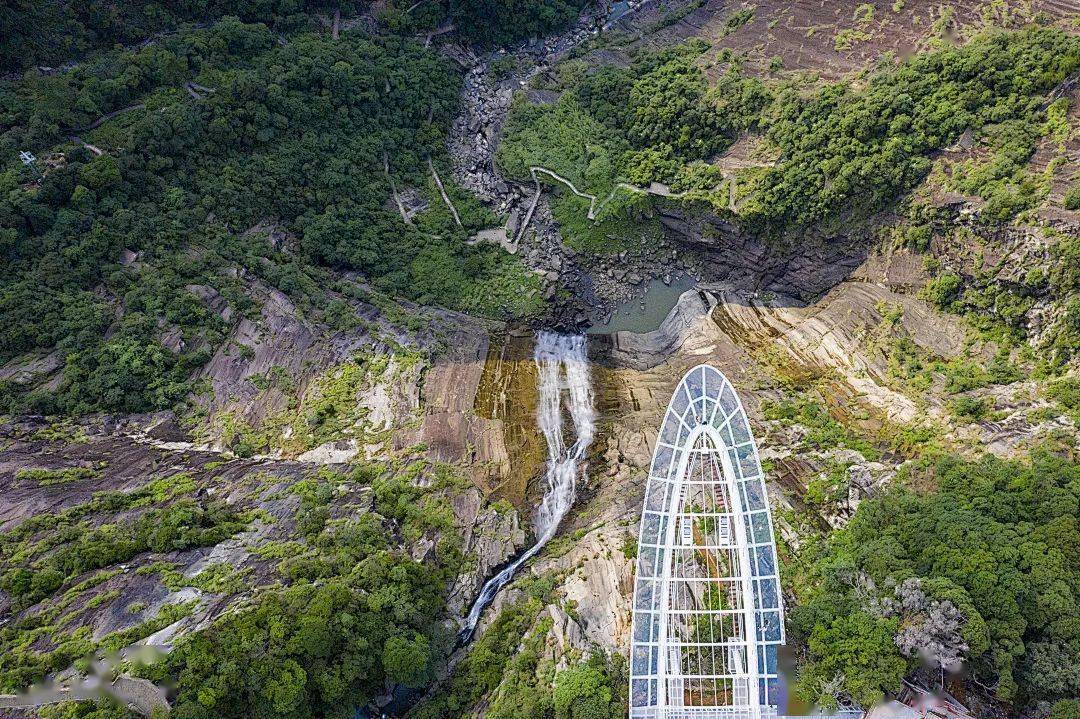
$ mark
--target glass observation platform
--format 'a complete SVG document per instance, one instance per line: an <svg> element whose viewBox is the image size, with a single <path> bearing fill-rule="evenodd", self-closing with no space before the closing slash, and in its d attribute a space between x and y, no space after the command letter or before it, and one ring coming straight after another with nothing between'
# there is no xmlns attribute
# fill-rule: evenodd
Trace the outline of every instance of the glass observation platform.
<svg viewBox="0 0 1080 719"><path fill-rule="evenodd" d="M712 366L702 365L688 371L675 390L661 426L649 474L641 520L634 595L631 655L630 719L776 718L779 701L777 649L785 641L783 612L771 518L757 449L741 402L727 379Z"/></svg>

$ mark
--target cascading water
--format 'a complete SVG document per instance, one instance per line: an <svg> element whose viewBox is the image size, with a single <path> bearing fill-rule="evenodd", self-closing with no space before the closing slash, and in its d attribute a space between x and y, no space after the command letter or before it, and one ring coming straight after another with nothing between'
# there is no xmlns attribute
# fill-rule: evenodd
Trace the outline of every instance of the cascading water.
<svg viewBox="0 0 1080 719"><path fill-rule="evenodd" d="M486 583L470 611L465 626L457 636L460 645L471 639L482 612L502 587L511 580L518 568L538 552L554 535L561 521L573 504L576 492L578 466L593 439L595 428L595 412L584 336L568 336L542 331L537 337L534 355L539 374L537 422L547 442L548 458L546 473L547 487L536 517L537 542ZM563 429L563 390L566 390L570 418L574 424L575 441L567 449Z"/></svg>

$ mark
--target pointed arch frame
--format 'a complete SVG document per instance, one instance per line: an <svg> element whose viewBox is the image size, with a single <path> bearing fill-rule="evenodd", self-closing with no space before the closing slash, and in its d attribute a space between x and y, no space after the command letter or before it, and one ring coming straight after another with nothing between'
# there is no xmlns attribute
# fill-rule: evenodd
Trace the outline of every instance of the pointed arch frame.
<svg viewBox="0 0 1080 719"><path fill-rule="evenodd" d="M777 675L777 647L785 642L783 609L772 523L759 456L741 401L726 377L710 365L700 365L687 372L674 391L659 432L649 474L639 534L632 628L630 718L697 719L704 717L776 717L779 694Z"/></svg>

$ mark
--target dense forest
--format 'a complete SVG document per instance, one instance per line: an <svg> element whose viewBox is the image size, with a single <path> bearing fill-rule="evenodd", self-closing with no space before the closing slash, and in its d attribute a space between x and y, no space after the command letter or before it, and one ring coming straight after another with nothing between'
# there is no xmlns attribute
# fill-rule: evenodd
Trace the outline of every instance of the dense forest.
<svg viewBox="0 0 1080 719"><path fill-rule="evenodd" d="M897 489L861 504L853 521L817 549L814 561L787 579L800 604L791 612L791 624L808 645L810 659L799 675L800 691L827 704L834 704L836 693L844 693L865 707L900 689L902 679L922 663L932 669L958 671L961 663L1002 700L1024 706L1048 705L1080 694L1080 606L1080 464L1066 455L1039 450L1024 462L989 458L970 463L948 455L906 466ZM914 491L912 485L936 487L933 492Z"/></svg>
<svg viewBox="0 0 1080 719"><path fill-rule="evenodd" d="M299 306L322 308L327 283L319 267L359 270L381 291L482 314L517 316L536 308L524 289L536 284L515 259L492 246L466 244L467 234L497 220L474 200L450 186L462 220L456 225L433 186L428 162L445 165L444 134L456 108L459 78L448 64L411 40L350 34L336 42L325 35L299 33L283 42L265 25L225 18L205 29L187 29L136 50L111 52L60 75L32 71L0 92L4 122L0 143L10 161L0 178L0 241L4 247L0 310L7 320L0 334L0 353L9 358L26 351L55 349L66 357L64 379L54 392L25 395L8 386L3 403L10 410L76 413L99 409L129 411L168 407L187 392L190 373L206 361L224 337L229 325L186 288L206 287L226 297L236 315L251 309L243 287L256 279L286 292ZM429 209L410 219L399 213L390 197L407 184L422 189ZM272 247L264 234L246 232L260 223L277 223L298 237L296 247ZM180 351L161 345L163 332L180 329ZM37 165L22 167L16 151L29 148L41 157ZM124 252L139 259L121 266ZM97 118L118 114L95 128Z"/></svg>
<svg viewBox="0 0 1080 719"><path fill-rule="evenodd" d="M730 55L719 81L710 85L697 58L707 47L700 39L657 53L643 52L629 69L607 67L588 73L584 63L566 62L552 86L563 93L554 104L536 105L520 99L509 119L498 157L506 172L523 178L529 166L542 163L602 197L620 181L642 186L654 181L667 183L673 191L712 202L714 211L727 212L728 192L718 192L724 180L720 169L706 161L731 144L740 132L751 128L763 135L776 162L744 172L738 179L739 219L748 230L776 234L810 226L836 227L845 218L863 218L888 206L928 174L931 153L954 142L967 128L1000 127L1002 161L969 177L964 190L989 200L988 220L1005 221L1038 200L1030 188L1009 181L1033 154L1038 133L1006 131L1014 127L1042 128L1054 111L1043 106L1043 97L1080 65L1080 39L1053 28L1034 27L1019 32L991 31L964 45L916 55L903 63L884 63L860 88L847 82L808 87L799 79L766 83L742 73L739 59ZM612 201L606 212L619 213L627 204Z"/></svg>
<svg viewBox="0 0 1080 719"><path fill-rule="evenodd" d="M115 0L103 3L43 2L24 0L0 6L0 74L33 66L63 65L115 45L137 45L157 34L173 33L187 24L208 25L225 16L234 16L247 23L262 23L277 34L313 29L316 16L328 20L335 12L348 18L370 9L368 4L354 0L284 0L225 2L218 0L168 0L159 3L146 0ZM377 19L402 34L431 30L445 23L456 25L465 37L483 47L502 46L548 33L576 19L586 3L561 0L423 0L419 2L389 2L381 6Z"/></svg>

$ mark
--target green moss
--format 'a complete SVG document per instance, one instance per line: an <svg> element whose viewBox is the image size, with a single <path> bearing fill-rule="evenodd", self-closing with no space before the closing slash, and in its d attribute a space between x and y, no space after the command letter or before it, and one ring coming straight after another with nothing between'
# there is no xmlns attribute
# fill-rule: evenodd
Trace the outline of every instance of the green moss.
<svg viewBox="0 0 1080 719"><path fill-rule="evenodd" d="M179 572L171 570L164 571L161 578L164 585L171 591L176 591L186 587L193 587L210 594L237 594L250 587L247 577L251 574L251 569L239 570L223 562L218 562L210 565L194 576L186 577Z"/></svg>
<svg viewBox="0 0 1080 719"><path fill-rule="evenodd" d="M623 555L628 559L633 559L637 557L638 553L638 542L636 537L628 533L624 538L621 548Z"/></svg>
<svg viewBox="0 0 1080 719"><path fill-rule="evenodd" d="M106 604L111 602L117 598L122 594L121 590L117 589L97 594L84 604L86 609L95 609Z"/></svg>
<svg viewBox="0 0 1080 719"><path fill-rule="evenodd" d="M946 272L930 280L919 295L941 309L950 309L957 298L963 283L962 279L958 274Z"/></svg>
<svg viewBox="0 0 1080 719"><path fill-rule="evenodd" d="M159 560L149 564L140 566L135 570L137 575L142 576L147 576L159 573L163 573L171 571L177 566L175 563L163 560Z"/></svg>
<svg viewBox="0 0 1080 719"><path fill-rule="evenodd" d="M834 48L837 52L850 50L856 43L866 41L871 39L872 35L864 30L856 28L845 28L837 33L834 42Z"/></svg>
<svg viewBox="0 0 1080 719"><path fill-rule="evenodd" d="M41 486L48 486L71 483L100 476L100 471L92 468L84 467L71 467L62 469L27 469L19 470L16 474L16 480L34 482Z"/></svg>
<svg viewBox="0 0 1080 719"><path fill-rule="evenodd" d="M766 419L805 426L809 431L804 441L807 445L820 449L826 450L838 447L844 447L858 451L869 460L877 460L881 453L873 443L856 435L838 421L831 417L826 407L816 400L806 397L778 402L766 401L762 403L762 410Z"/></svg>
<svg viewBox="0 0 1080 719"><path fill-rule="evenodd" d="M704 4L705 0L691 0L688 3L666 13L662 18L651 25L648 30L649 33L654 33L674 25L678 23L691 13L699 8Z"/></svg>
<svg viewBox="0 0 1080 719"><path fill-rule="evenodd" d="M731 32L747 24L753 19L755 12L753 8L743 8L732 13L725 21L725 28L727 32Z"/></svg>
<svg viewBox="0 0 1080 719"><path fill-rule="evenodd" d="M74 444L82 444L89 441L89 437L86 433L85 428L65 421L61 421L47 426L36 431L32 436L33 439L38 440L69 443Z"/></svg>
<svg viewBox="0 0 1080 719"><path fill-rule="evenodd" d="M820 508L833 507L838 503L847 499L849 482L848 477L848 471L849 463L839 462L830 462L824 471L811 479L808 484L804 499L811 507Z"/></svg>

